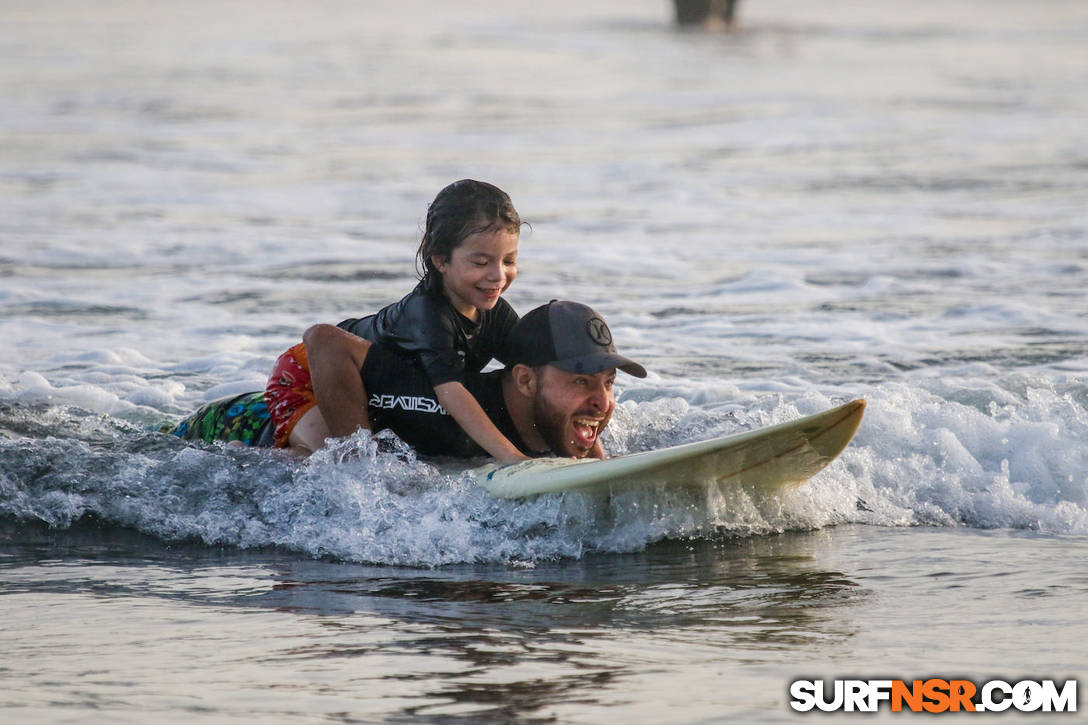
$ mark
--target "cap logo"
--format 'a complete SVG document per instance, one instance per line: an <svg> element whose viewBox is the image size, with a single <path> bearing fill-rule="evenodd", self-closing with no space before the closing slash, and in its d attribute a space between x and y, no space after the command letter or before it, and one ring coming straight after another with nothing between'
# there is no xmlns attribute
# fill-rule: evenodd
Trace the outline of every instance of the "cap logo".
<svg viewBox="0 0 1088 725"><path fill-rule="evenodd" d="M599 345L606 347L612 344L612 337L609 329L605 322L598 317L593 317L587 321L586 326L587 333L592 341Z"/></svg>

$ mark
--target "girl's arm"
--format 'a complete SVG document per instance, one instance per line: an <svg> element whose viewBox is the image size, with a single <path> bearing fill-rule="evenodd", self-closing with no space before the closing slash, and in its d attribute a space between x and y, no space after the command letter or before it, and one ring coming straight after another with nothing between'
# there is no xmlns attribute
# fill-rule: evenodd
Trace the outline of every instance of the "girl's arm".
<svg viewBox="0 0 1088 725"><path fill-rule="evenodd" d="M523 454L502 434L483 410L476 398L459 381L452 381L435 386L435 391L439 402L469 436L499 462L506 463L530 459Z"/></svg>

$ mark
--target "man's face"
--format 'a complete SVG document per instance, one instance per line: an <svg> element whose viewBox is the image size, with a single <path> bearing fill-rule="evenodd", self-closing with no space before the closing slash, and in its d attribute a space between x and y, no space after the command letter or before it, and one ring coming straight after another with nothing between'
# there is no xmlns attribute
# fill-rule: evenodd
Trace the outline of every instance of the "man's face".
<svg viewBox="0 0 1088 725"><path fill-rule="evenodd" d="M549 364L538 368L538 383L533 401L534 424L555 455L581 458L587 455L608 423L615 406L613 387L616 372L613 368L594 374L570 373Z"/></svg>

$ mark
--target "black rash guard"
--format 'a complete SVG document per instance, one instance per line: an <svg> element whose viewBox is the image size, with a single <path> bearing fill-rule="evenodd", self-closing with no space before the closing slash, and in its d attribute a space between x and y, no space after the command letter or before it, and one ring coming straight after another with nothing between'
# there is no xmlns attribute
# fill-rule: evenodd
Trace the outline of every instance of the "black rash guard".
<svg viewBox="0 0 1088 725"><path fill-rule="evenodd" d="M493 357L505 363L505 340L518 319L518 315L504 299L500 298L492 310L481 310L477 320L470 320L459 313L451 304L442 291L440 278L422 280L412 292L397 302L368 317L349 319L339 323L339 327L372 342L394 347L417 356L433 387L453 380L465 384L465 373L478 373Z"/></svg>
<svg viewBox="0 0 1088 725"><path fill-rule="evenodd" d="M461 458L483 457L487 455L436 402L426 374L418 360L402 351L375 344L370 350L361 372L369 396L368 405L372 430L390 429L422 455ZM174 435L190 440L217 441L240 441L248 446L273 447L274 439L263 391L211 402L170 430ZM509 413L503 394L503 370L467 375L467 387L499 430L518 450L531 458L549 453L531 450L522 439Z"/></svg>
<svg viewBox="0 0 1088 725"><path fill-rule="evenodd" d="M499 370L473 376L474 380L470 381L469 390L476 398L487 415L506 438L522 453L531 457L549 455L548 451L542 452L532 450L523 440L510 415L503 395L502 380L505 371ZM489 455L473 441L479 451L479 455Z"/></svg>
<svg viewBox="0 0 1088 725"><path fill-rule="evenodd" d="M368 399L368 408L372 431L390 429L422 455L467 458L486 456L486 452L465 433L456 422L438 403L427 375L418 359L397 349L381 345L373 345L369 350L361 372ZM503 396L502 383L504 371L496 370L485 373L470 373L466 375L466 387L501 433L519 450L529 456L540 455L525 444L511 418Z"/></svg>

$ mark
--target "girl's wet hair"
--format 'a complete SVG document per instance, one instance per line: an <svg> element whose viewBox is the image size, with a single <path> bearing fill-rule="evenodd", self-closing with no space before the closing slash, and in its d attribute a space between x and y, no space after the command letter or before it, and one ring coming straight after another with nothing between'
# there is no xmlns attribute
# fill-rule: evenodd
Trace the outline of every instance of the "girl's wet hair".
<svg viewBox="0 0 1088 725"><path fill-rule="evenodd" d="M452 183L440 191L428 208L425 230L417 254L417 268L424 279L436 279L442 277L430 258L435 255L448 259L456 247L472 234L502 229L516 234L520 232L522 222L509 196L499 188L489 183L468 179L464 179Z"/></svg>

